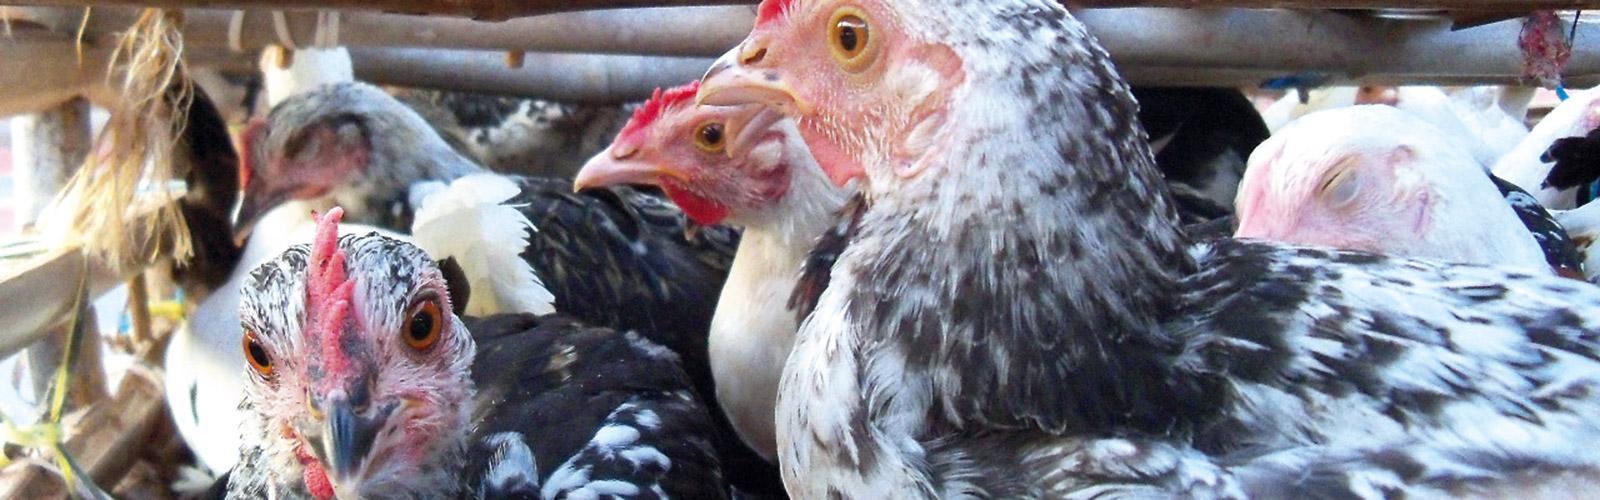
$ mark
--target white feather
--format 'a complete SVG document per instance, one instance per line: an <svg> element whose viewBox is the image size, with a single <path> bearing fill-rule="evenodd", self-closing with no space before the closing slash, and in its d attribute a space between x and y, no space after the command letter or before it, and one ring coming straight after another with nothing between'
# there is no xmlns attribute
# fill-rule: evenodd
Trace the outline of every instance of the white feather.
<svg viewBox="0 0 1600 500"><path fill-rule="evenodd" d="M1555 140L1567 137L1584 136L1600 122L1600 91L1592 90L1575 92L1543 118L1524 140L1494 164L1493 173L1503 179L1517 185L1535 196L1541 204L1550 209L1570 209L1575 207L1575 189L1561 190L1541 187L1554 162L1544 162L1540 158Z"/></svg>
<svg viewBox="0 0 1600 500"><path fill-rule="evenodd" d="M269 106L274 106L291 96L323 85L354 81L352 61L346 47L334 47L330 48L302 48L294 51L288 67L280 67L279 55L272 51L264 51L260 63L261 68L264 74Z"/></svg>
<svg viewBox="0 0 1600 500"><path fill-rule="evenodd" d="M1593 283L1600 284L1600 252L1593 248L1595 241L1600 238L1600 203L1590 203L1573 210L1552 212L1557 221L1568 233L1583 258L1583 272L1586 279Z"/></svg>
<svg viewBox="0 0 1600 500"><path fill-rule="evenodd" d="M527 217L514 207L503 203L520 193L520 188L510 180L498 175L485 173L460 177L441 189L439 183L423 183L412 188L412 199L420 199L411 232L416 244L436 259L454 258L465 274L473 292L465 313L473 316L518 312L545 314L554 312L554 298L520 254L527 245L529 232L538 230Z"/></svg>

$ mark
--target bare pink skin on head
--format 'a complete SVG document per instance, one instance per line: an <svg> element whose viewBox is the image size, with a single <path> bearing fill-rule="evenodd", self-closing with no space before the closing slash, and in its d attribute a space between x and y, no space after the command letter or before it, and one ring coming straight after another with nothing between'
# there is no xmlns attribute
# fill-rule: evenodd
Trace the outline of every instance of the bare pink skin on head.
<svg viewBox="0 0 1600 500"><path fill-rule="evenodd" d="M792 171L783 132L772 127L780 117L753 106L731 107L697 107L692 101L700 85L696 82L664 91L658 90L652 99L640 108L607 149L589 160L574 182L579 189L619 184L647 184L659 186L696 224L718 224L733 215L750 213L773 205L788 195Z"/></svg>
<svg viewBox="0 0 1600 500"><path fill-rule="evenodd" d="M881 170L882 179L869 179L868 186L886 186L901 178L914 178L929 165L925 161L945 125L951 93L965 81L964 61L947 45L901 24L879 0L867 0L848 11L831 2L796 2L792 0L767 0L759 7L757 24L745 42L724 55L707 74L706 85L715 89L701 94L702 104L762 100L798 120L799 130L817 161L837 186ZM858 38L861 54L852 58L830 49L830 20L841 15L864 16L870 25ZM870 169L860 163L863 158L886 158L891 164L885 169ZM885 137L868 137L868 128L881 128ZM797 25L817 29L792 29Z"/></svg>
<svg viewBox="0 0 1600 500"><path fill-rule="evenodd" d="M1247 170L1238 199L1239 226L1235 237L1267 239L1292 243L1374 251L1381 251L1384 239L1420 234L1428 230L1431 193L1426 189L1410 191L1394 189L1401 184L1394 168L1413 159L1411 149L1400 147L1382 155L1370 156L1353 151L1306 158L1291 158L1285 161L1281 142L1264 151L1268 157ZM1298 174L1286 173L1288 169L1302 170Z"/></svg>
<svg viewBox="0 0 1600 500"><path fill-rule="evenodd" d="M272 479L283 483L289 473L314 497L389 497L406 492L436 492L448 497L457 485L448 472L461 461L474 389L469 375L475 349L469 334L453 314L443 276L429 256L417 247L374 234L339 238L339 226L345 210L337 206L316 217L316 232L310 247L297 247L301 259L278 258L262 264L241 292L241 320L247 333L246 354L270 359L271 372L260 369L247 388L247 436L258 436L262 457L257 462L284 475Z"/></svg>
<svg viewBox="0 0 1600 500"><path fill-rule="evenodd" d="M1357 106L1309 114L1284 128L1253 152L1235 201L1239 225L1235 236L1449 261L1548 269L1541 250L1476 160L1423 120L1387 106Z"/></svg>

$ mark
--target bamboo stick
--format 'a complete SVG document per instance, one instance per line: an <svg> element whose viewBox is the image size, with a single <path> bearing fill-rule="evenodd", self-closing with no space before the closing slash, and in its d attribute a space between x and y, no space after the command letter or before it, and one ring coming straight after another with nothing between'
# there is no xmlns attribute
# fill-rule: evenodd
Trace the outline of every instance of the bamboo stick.
<svg viewBox="0 0 1600 500"><path fill-rule="evenodd" d="M131 326L130 330L131 343L136 346L145 344L154 340L151 327L150 304L147 282L143 273L137 273L127 283L127 309L130 315Z"/></svg>
<svg viewBox="0 0 1600 500"><path fill-rule="evenodd" d="M115 397L69 415L65 419L63 432L67 437L65 447L98 485L109 487L116 485L135 463L147 441L163 421L165 406L160 383L146 375L150 371L132 370L124 378ZM0 471L0 498L65 498L65 490L58 477L44 468L25 462L16 462Z"/></svg>

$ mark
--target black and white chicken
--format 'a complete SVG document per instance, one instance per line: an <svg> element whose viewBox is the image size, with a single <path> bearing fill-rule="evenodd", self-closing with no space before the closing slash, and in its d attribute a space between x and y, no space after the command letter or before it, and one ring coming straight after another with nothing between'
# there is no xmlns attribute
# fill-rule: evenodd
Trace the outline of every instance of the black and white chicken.
<svg viewBox="0 0 1600 500"><path fill-rule="evenodd" d="M743 228L738 250L711 324L709 348L718 401L744 442L772 462L776 449L773 416L782 367L789 354L801 315L784 307L797 282L800 269L817 238L826 232L848 193L830 184L802 141L792 121L762 106L700 107L692 105L698 83L658 92L606 150L592 158L578 174L574 185L580 189L626 184L658 185L688 216L702 224L729 223Z"/></svg>
<svg viewBox="0 0 1600 500"><path fill-rule="evenodd" d="M1438 497L1463 494L1514 495L1514 488L1566 479L1593 489L1600 462L1591 445L1600 435L1600 314L1600 290L1587 283L1518 271L1226 239L1198 245L1185 240L1136 118L1134 101L1101 47L1059 3L1043 0L928 1L766 0L750 36L709 69L698 95L703 105L769 104L793 116L818 162L836 183L861 178L868 206L816 309L801 327L782 379L777 416L779 458L790 494L800 498L1079 497Z"/></svg>
<svg viewBox="0 0 1600 500"><path fill-rule="evenodd" d="M338 236L338 207L320 219L314 244L294 246L254 270L243 288L240 315L245 332L241 344L251 377L244 397L240 464L229 474L229 498L724 498L726 491L710 439L715 430L672 352L633 333L585 326L563 317L522 314L463 319L453 312L465 295L421 248L377 234Z"/></svg>

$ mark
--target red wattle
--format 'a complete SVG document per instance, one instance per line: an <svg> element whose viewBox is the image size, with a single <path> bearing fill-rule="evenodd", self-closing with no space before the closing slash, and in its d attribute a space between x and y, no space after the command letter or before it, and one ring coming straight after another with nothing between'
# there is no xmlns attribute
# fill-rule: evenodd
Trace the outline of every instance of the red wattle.
<svg viewBox="0 0 1600 500"><path fill-rule="evenodd" d="M693 222L702 225L713 225L721 223L729 214L729 208L722 204L665 182L662 188L666 193L684 212Z"/></svg>

